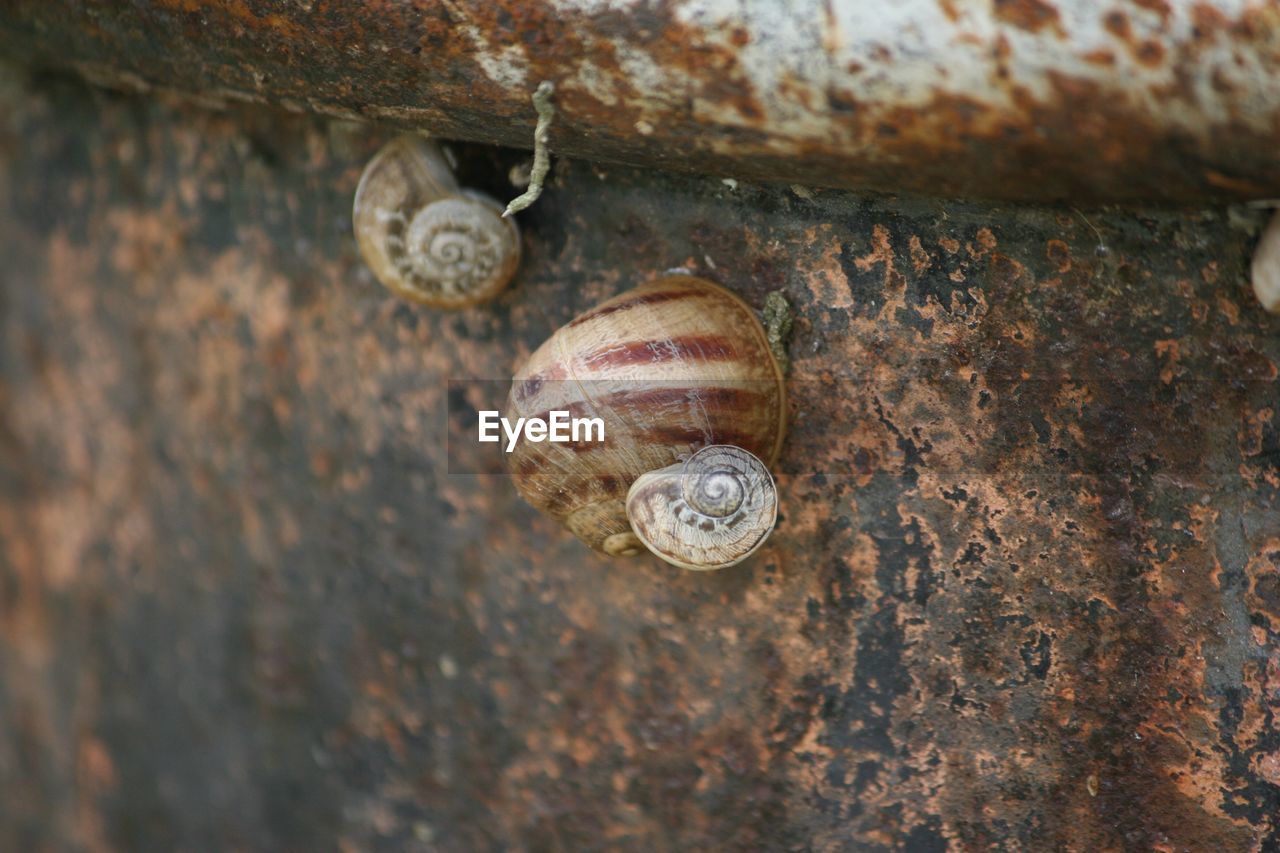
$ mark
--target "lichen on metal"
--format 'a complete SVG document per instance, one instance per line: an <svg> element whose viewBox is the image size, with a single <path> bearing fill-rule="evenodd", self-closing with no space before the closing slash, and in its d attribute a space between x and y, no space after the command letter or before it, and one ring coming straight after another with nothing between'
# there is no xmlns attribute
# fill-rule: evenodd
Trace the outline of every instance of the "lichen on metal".
<svg viewBox="0 0 1280 853"><path fill-rule="evenodd" d="M534 133L534 159L530 170L527 190L519 196L509 202L502 214L504 218L527 208L536 201L543 191L545 180L550 168L549 134L551 124L554 119L555 109L552 99L555 89L554 82L542 81L532 95L532 101L538 117Z"/></svg>

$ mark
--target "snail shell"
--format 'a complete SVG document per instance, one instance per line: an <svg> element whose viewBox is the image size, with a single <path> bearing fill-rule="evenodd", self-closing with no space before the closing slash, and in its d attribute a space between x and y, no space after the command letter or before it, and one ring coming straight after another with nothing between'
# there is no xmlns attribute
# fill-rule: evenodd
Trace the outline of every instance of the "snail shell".
<svg viewBox="0 0 1280 853"><path fill-rule="evenodd" d="M641 476L631 487L626 504L633 531L648 549L671 564L693 570L719 569L736 564L754 552L766 540L776 521L777 505L776 489L765 463L742 448L729 445L713 445L697 451L685 461Z"/></svg>
<svg viewBox="0 0 1280 853"><path fill-rule="evenodd" d="M1256 296L1268 312L1280 313L1280 213L1277 213L1266 227L1255 250L1251 266L1252 283Z"/></svg>
<svg viewBox="0 0 1280 853"><path fill-rule="evenodd" d="M569 411L572 417L600 417L605 426L603 442L557 443L520 441L508 458L516 490L533 506L554 517L590 547L617 557L642 553L647 543L665 560L686 567L713 568L734 563L756 548L771 529L776 515L776 497L766 468L776 462L785 433L785 393L782 375L755 312L728 290L694 276L667 276L614 297L570 321L534 352L514 377L505 417L547 417L550 411ZM736 535L746 529L745 516L733 516L731 541L737 546L718 551L697 534L684 552L661 530L639 532L639 526L670 524L670 516L652 508L659 487L641 477L662 470L679 482L685 461L719 459L695 453L715 445L731 445L757 458L756 476L744 488L770 491L770 497L744 497L744 505L762 514L750 522L762 528L758 539ZM686 523L684 532L707 533ZM635 517L628 518L628 492Z"/></svg>
<svg viewBox="0 0 1280 853"><path fill-rule="evenodd" d="M401 136L388 143L368 164L357 187L353 210L354 233L362 256L380 282L400 297L438 308L463 308L492 299L505 288L519 264L520 236L514 221L502 218L502 206L482 193L460 188L439 147L431 140L417 136Z"/></svg>

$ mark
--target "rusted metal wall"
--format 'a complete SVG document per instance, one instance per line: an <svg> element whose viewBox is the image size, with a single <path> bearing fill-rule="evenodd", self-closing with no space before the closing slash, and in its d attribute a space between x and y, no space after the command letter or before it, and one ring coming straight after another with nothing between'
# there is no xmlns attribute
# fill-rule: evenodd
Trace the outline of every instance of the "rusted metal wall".
<svg viewBox="0 0 1280 853"><path fill-rule="evenodd" d="M1252 241L1245 219L1222 210L1120 211L881 200L836 192L806 193L559 159L548 194L522 217L526 259L513 290L491 307L440 314L392 300L356 259L348 207L361 168L387 131L247 108L224 114L90 91L65 80L4 77L0 101L0 850L375 849L1270 850L1280 844L1280 327L1254 304L1243 276ZM757 306L781 288L796 307L791 433L781 464L782 521L763 553L732 571L691 575L651 559L607 562L519 501L506 478L446 474L447 379L500 377L574 312L671 266L720 281ZM459 146L464 181L501 195L519 152Z"/></svg>
<svg viewBox="0 0 1280 853"><path fill-rule="evenodd" d="M214 99L268 101L304 110L381 119L455 138L528 147L532 138L531 92L542 79L556 82L559 115L552 144L565 154L747 178L947 195L1032 200L1192 200L1280 196L1280 86L1280 7L1272 0L904 0L888 3L825 0L453 0L11 0L0 8L0 52L76 68L93 79L140 89L177 87Z"/></svg>

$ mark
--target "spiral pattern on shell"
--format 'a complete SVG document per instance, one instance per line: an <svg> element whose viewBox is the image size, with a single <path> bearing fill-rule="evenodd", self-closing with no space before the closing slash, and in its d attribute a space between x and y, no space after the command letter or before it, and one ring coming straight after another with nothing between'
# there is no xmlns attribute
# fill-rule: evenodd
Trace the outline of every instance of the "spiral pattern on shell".
<svg viewBox="0 0 1280 853"><path fill-rule="evenodd" d="M556 519L590 547L615 556L639 554L645 549L627 516L627 496L633 484L643 475L680 463L703 447L732 444L772 463L778 455L785 432L785 391L781 373L756 314L731 292L694 276L665 276L619 295L583 313L552 335L515 374L505 414L511 422L520 417L546 417L549 411L566 410L574 417L599 417L605 424L604 443L519 442L507 459L517 491L530 503ZM717 480L703 481L699 502L721 493Z"/></svg>
<svg viewBox="0 0 1280 853"><path fill-rule="evenodd" d="M470 301L493 286L495 274L506 260L505 229L494 222L501 219L495 205L491 207L481 198L468 196L435 201L414 212L406 228L399 224L402 220L388 224L387 250L401 278L418 294L429 295L433 301Z"/></svg>
<svg viewBox="0 0 1280 853"><path fill-rule="evenodd" d="M710 446L695 453L685 462L641 476L630 489L626 506L633 530L647 548L668 562L687 569L704 570L724 568L740 562L761 546L775 525L777 509L777 490L765 464L750 452L735 446Z"/></svg>
<svg viewBox="0 0 1280 853"><path fill-rule="evenodd" d="M749 479L752 475L759 477L764 467L754 456L732 446L713 446L699 451L683 464L681 475L683 499L694 512L702 516L721 518L729 516L741 509L750 486Z"/></svg>
<svg viewBox="0 0 1280 853"><path fill-rule="evenodd" d="M501 216L502 206L479 192L459 188L439 148L428 139L406 135L390 142L368 165L357 190L353 211L354 229L363 258L380 281L399 296L438 308L461 308L494 298L511 279L519 262L520 238L514 222Z"/></svg>

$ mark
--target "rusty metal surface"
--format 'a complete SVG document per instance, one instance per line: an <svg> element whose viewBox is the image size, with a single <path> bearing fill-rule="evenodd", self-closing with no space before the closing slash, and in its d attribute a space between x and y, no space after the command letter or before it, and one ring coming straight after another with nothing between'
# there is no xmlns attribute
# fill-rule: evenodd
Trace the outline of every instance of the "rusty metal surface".
<svg viewBox="0 0 1280 853"><path fill-rule="evenodd" d="M555 149L568 155L766 180L943 195L1031 200L1191 200L1280 196L1280 86L1280 8L1271 0L1002 0L902 0L890 4L815 0L418 0L11 0L0 8L0 52L78 70L92 79L130 88L179 88L215 100L269 101L299 110L380 119L454 138L529 147L532 136L531 92L541 80L554 81L559 112L551 137Z"/></svg>
<svg viewBox="0 0 1280 853"><path fill-rule="evenodd" d="M87 91L66 81L5 82L0 99L0 849L344 849L1271 850L1280 842L1280 327L1254 304L1242 275L1253 238L1215 211L1107 213L930 202L890 204L827 191L805 198L787 191L560 160L545 197L521 218L527 258L513 290L489 308L445 315L395 302L361 268L350 235L350 198L364 161L386 136L358 127L246 109L225 116ZM446 475L446 379L502 377L556 326L591 304L672 266L728 285L755 306L780 287L796 306L791 433L782 458L780 526L759 556L732 571L696 576L649 559L607 562L518 500L505 478ZM462 146L463 181L495 192L520 153Z"/></svg>

